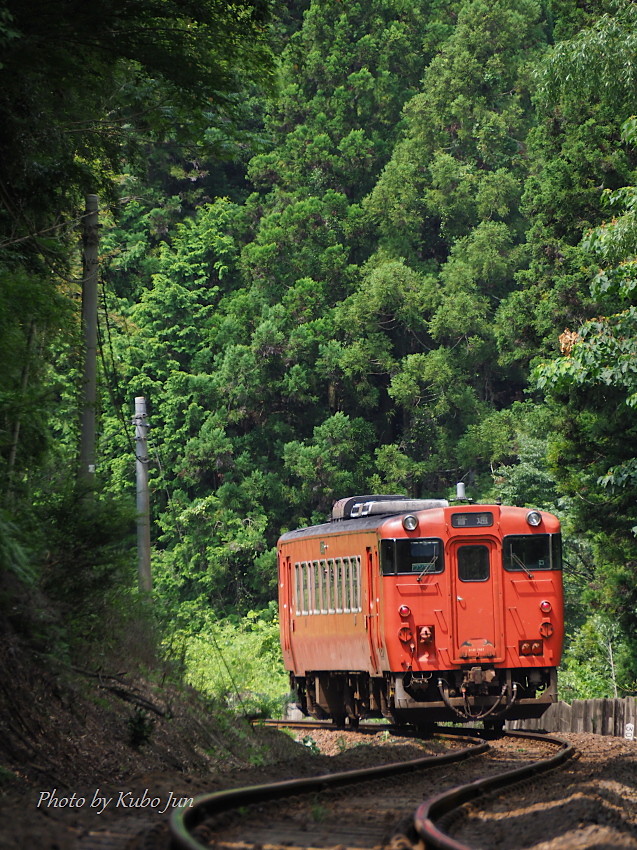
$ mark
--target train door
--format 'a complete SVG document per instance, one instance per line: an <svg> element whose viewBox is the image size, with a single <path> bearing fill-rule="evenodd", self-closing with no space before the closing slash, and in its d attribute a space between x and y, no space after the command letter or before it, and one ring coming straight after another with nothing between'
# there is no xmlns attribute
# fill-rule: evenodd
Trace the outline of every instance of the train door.
<svg viewBox="0 0 637 850"><path fill-rule="evenodd" d="M370 656L370 672L374 675L379 675L380 671L379 664L379 649L381 645L380 634L380 604L379 595L380 591L379 568L377 555L375 559L371 547L366 547L364 568L366 573L365 582L367 588L366 611L366 625Z"/></svg>
<svg viewBox="0 0 637 850"><path fill-rule="evenodd" d="M450 574L452 585L453 661L460 664L500 662L504 660L505 648L502 617L500 563L497 557L498 549L494 541L488 538L464 538L450 543Z"/></svg>
<svg viewBox="0 0 637 850"><path fill-rule="evenodd" d="M294 621L295 611L293 606L294 600L294 589L293 584L294 578L290 556L285 556L280 551L279 556L279 612L281 645L284 659L287 669L293 669L294 664L291 643L291 631L294 627Z"/></svg>

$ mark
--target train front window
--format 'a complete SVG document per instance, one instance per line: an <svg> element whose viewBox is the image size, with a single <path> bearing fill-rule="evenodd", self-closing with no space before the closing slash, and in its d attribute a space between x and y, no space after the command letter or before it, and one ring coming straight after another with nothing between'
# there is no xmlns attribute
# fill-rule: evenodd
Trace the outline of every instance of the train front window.
<svg viewBox="0 0 637 850"><path fill-rule="evenodd" d="M381 558L381 567L383 575L404 574L414 575L422 579L428 575L442 573L444 569L442 540L434 539L404 539L390 540L381 540L380 550Z"/></svg>
<svg viewBox="0 0 637 850"><path fill-rule="evenodd" d="M560 535L537 534L533 535L508 536L503 539L503 560L504 568L508 571L530 572L555 569L561 569L561 554Z"/></svg>
<svg viewBox="0 0 637 850"><path fill-rule="evenodd" d="M490 574L490 566L489 551L487 547L483 545L463 545L458 548L457 552L458 574L459 579L464 582L479 582L488 581Z"/></svg>

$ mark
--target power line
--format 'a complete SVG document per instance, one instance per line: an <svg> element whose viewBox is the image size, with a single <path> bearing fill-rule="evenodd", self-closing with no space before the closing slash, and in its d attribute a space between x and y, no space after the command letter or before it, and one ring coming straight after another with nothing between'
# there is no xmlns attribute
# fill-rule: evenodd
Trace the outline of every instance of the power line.
<svg viewBox="0 0 637 850"><path fill-rule="evenodd" d="M84 220L90 213L85 212L77 217L68 221L57 224L29 234L25 236L10 240L0 243L0 249L21 243L38 237L52 231L70 227Z"/></svg>
<svg viewBox="0 0 637 850"><path fill-rule="evenodd" d="M119 404L115 396L115 391L119 389L117 374L115 364L113 358L113 374L115 377L115 389L111 382L104 352L103 337L98 316L97 330L98 328L98 345L107 391L113 408L122 426L122 430L126 438L132 456L135 457L135 447L131 438L129 425L124 414L121 404Z"/></svg>

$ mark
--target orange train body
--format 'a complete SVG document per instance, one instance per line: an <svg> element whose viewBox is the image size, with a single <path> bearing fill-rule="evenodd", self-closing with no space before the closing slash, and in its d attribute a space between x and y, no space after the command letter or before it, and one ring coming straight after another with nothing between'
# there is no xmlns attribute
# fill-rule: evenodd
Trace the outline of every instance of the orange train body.
<svg viewBox="0 0 637 850"><path fill-rule="evenodd" d="M282 655L303 713L355 723L363 716L380 716L424 726L430 722L483 719L486 725L500 725L507 719L539 716L557 697L556 669L560 662L563 637L563 602L559 520L549 513L501 505L449 504L443 500L411 500L395 496L364 496L338 502L331 522L283 534L278 543L279 595Z"/></svg>

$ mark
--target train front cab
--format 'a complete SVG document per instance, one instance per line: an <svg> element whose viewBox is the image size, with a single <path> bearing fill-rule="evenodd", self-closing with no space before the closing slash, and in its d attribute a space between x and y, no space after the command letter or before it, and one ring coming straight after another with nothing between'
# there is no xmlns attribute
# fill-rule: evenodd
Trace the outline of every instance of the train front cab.
<svg viewBox="0 0 637 850"><path fill-rule="evenodd" d="M551 514L495 505L453 507L421 514L413 531L405 530L400 517L386 521L379 544L382 574L384 626L391 680L390 702L395 718L415 722L479 719L489 722L540 716L557 697L556 668L560 660L563 635L563 614L559 522Z"/></svg>

